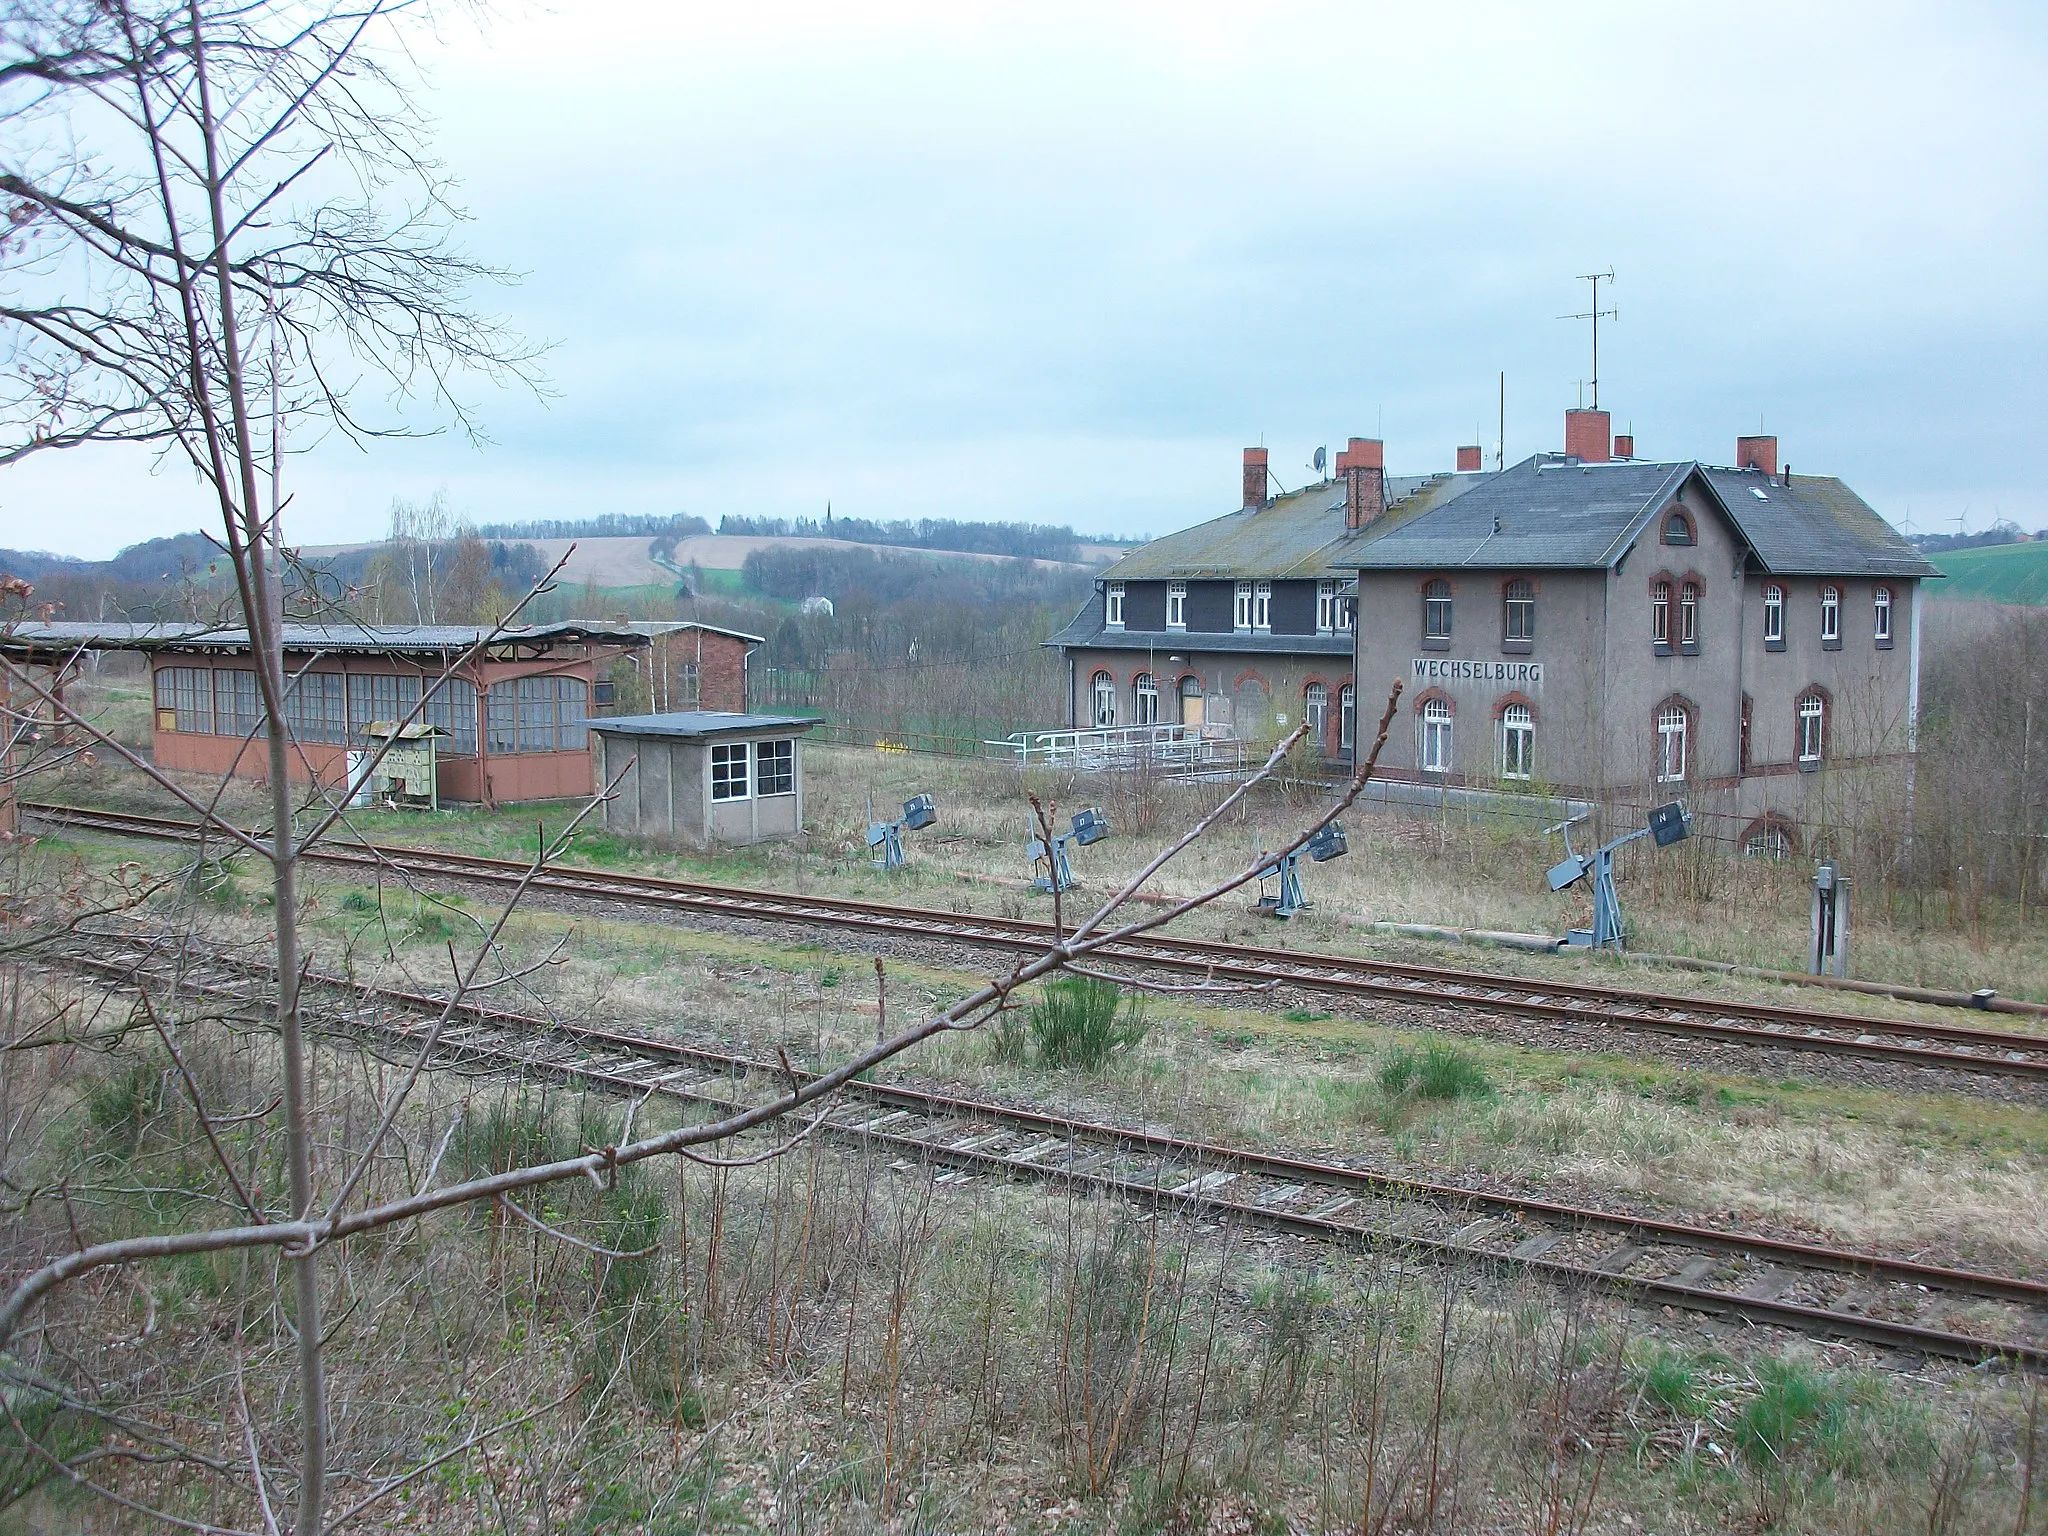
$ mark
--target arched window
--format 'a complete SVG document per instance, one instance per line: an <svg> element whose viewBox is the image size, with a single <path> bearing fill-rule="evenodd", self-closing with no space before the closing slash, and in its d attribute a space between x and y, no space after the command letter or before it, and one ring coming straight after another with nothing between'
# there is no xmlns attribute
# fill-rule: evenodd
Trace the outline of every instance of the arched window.
<svg viewBox="0 0 2048 1536"><path fill-rule="evenodd" d="M1763 593L1763 623L1764 639L1767 649L1783 650L1785 645L1784 616L1785 597L1783 588L1776 584L1765 585Z"/></svg>
<svg viewBox="0 0 2048 1536"><path fill-rule="evenodd" d="M1672 585L1669 581L1659 580L1653 584L1651 591L1651 624L1653 643L1661 651L1668 650L1671 639L1671 621Z"/></svg>
<svg viewBox="0 0 2048 1536"><path fill-rule="evenodd" d="M1764 822L1751 830L1744 843L1744 853L1747 857L1780 861L1789 857L1792 851L1791 840L1785 827L1776 823Z"/></svg>
<svg viewBox="0 0 2048 1536"><path fill-rule="evenodd" d="M1513 780L1527 780L1533 777L1533 743L1534 723L1532 710L1524 704L1509 704L1501 713L1502 778Z"/></svg>
<svg viewBox="0 0 2048 1536"><path fill-rule="evenodd" d="M1158 723L1159 713L1159 699L1156 679L1150 673L1140 673L1134 681L1134 694L1136 713L1135 723L1139 725L1153 725Z"/></svg>
<svg viewBox="0 0 2048 1536"><path fill-rule="evenodd" d="M1452 763L1453 710L1449 700L1433 697L1424 703L1421 714L1421 768L1427 772L1449 773Z"/></svg>
<svg viewBox="0 0 2048 1536"><path fill-rule="evenodd" d="M1097 671L1092 678L1093 724L1098 729L1110 728L1116 724L1116 689L1114 679L1108 671Z"/></svg>
<svg viewBox="0 0 2048 1536"><path fill-rule="evenodd" d="M1889 648L1893 641L1892 615L1893 597L1891 589L1882 585L1875 588L1873 595L1874 619L1874 639L1878 648Z"/></svg>
<svg viewBox="0 0 2048 1536"><path fill-rule="evenodd" d="M1701 589L1697 583L1688 581L1681 585L1679 611L1679 638L1682 649L1696 654L1699 642L1699 612Z"/></svg>
<svg viewBox="0 0 2048 1536"><path fill-rule="evenodd" d="M1693 531L1689 520L1683 511L1673 511L1667 519L1664 528L1664 543L1668 545L1681 546L1688 546L1694 543Z"/></svg>
<svg viewBox="0 0 2048 1536"><path fill-rule="evenodd" d="M1797 735L1798 759L1800 767L1808 769L1817 767L1824 754L1826 743L1826 701L1818 691L1809 691L1801 696L1797 703Z"/></svg>
<svg viewBox="0 0 2048 1536"><path fill-rule="evenodd" d="M1522 577L1508 582L1504 590L1504 639L1509 642L1533 642L1535 605L1533 582Z"/></svg>
<svg viewBox="0 0 2048 1536"><path fill-rule="evenodd" d="M1356 694L1354 685L1346 684L1340 689L1339 750L1347 753L1355 749L1356 738Z"/></svg>
<svg viewBox="0 0 2048 1536"><path fill-rule="evenodd" d="M1423 638L1427 641L1449 641L1452 631L1452 597L1451 586L1447 579L1437 578L1428 582L1423 589Z"/></svg>
<svg viewBox="0 0 2048 1536"><path fill-rule="evenodd" d="M1204 704L1202 687L1198 678L1192 675L1181 677L1179 688L1181 711L1180 723L1185 726L1201 726L1204 722Z"/></svg>
<svg viewBox="0 0 2048 1536"><path fill-rule="evenodd" d="M1326 686L1319 682L1311 682L1305 686L1303 712L1304 720L1308 728L1308 739L1320 749L1324 746L1327 717L1328 699Z"/></svg>
<svg viewBox="0 0 2048 1536"><path fill-rule="evenodd" d="M1821 589L1821 638L1824 647L1840 647L1840 620L1841 608L1840 591L1836 586L1828 585Z"/></svg>
<svg viewBox="0 0 2048 1536"><path fill-rule="evenodd" d="M1676 782L1686 779L1689 762L1688 746L1689 716L1684 706L1674 702L1660 706L1656 720L1656 777L1659 782Z"/></svg>

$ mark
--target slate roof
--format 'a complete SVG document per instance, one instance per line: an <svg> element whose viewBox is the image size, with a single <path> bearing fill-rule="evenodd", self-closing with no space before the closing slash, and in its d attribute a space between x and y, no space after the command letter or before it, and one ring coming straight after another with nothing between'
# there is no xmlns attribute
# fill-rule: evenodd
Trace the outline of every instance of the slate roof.
<svg viewBox="0 0 2048 1536"><path fill-rule="evenodd" d="M1685 483L1696 475L1735 524L1767 573L1934 577L1941 573L1838 479L1798 476L1790 488L1759 471L1709 468L1693 462L1581 464L1557 455L1538 455L1476 484L1453 500L1420 500L1391 508L1381 520L1345 540L1328 558L1349 570L1436 569L1451 567L1596 569L1614 566Z"/></svg>
<svg viewBox="0 0 2048 1536"><path fill-rule="evenodd" d="M166 651L246 650L250 643L246 627L192 623L56 621L18 624L0 635L0 646L16 653L31 648ZM395 626L285 624L281 635L287 652L447 654L467 650L492 633L490 627L441 625ZM544 651L556 645L592 643L632 648L648 645L648 637L628 629L569 621L508 629L487 642L489 652L523 648Z"/></svg>
<svg viewBox="0 0 2048 1536"><path fill-rule="evenodd" d="M588 729L625 735L689 738L799 728L807 730L819 724L819 720L809 717L710 711L684 711L664 713L594 718L580 722Z"/></svg>
<svg viewBox="0 0 2048 1536"><path fill-rule="evenodd" d="M1273 499L1257 509L1243 509L1152 541L1122 557L1100 574L1106 580L1338 578L1348 570L1328 558L1346 539L1344 520L1345 487L1341 481L1324 481ZM1386 495L1390 504L1436 505L1465 493L1486 475L1389 476Z"/></svg>

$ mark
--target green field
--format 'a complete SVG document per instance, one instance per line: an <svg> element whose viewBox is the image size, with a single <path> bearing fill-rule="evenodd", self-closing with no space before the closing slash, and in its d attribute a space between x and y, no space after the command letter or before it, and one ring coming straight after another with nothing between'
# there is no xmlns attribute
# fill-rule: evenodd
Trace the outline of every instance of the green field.
<svg viewBox="0 0 2048 1536"><path fill-rule="evenodd" d="M2048 540L1945 552L1930 557L1949 579L1932 585L1927 589L1929 596L1939 600L1994 601L2019 604L2041 604L2048 601Z"/></svg>

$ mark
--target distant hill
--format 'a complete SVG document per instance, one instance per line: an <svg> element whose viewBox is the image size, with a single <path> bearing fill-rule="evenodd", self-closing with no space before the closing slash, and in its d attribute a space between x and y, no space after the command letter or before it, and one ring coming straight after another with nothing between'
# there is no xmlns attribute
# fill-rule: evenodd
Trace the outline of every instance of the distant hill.
<svg viewBox="0 0 2048 1536"><path fill-rule="evenodd" d="M0 574L16 575L33 583L51 577L140 583L177 582L189 575L202 578L224 556L218 544L201 533L193 532L145 541L125 548L109 560L93 561L35 551L0 549Z"/></svg>
<svg viewBox="0 0 2048 1536"><path fill-rule="evenodd" d="M2048 541L2034 540L2023 543L2007 543L1932 553L1929 557L1949 579L1931 583L1926 590L1932 599L1959 601L1992 601L2016 604L2048 604Z"/></svg>

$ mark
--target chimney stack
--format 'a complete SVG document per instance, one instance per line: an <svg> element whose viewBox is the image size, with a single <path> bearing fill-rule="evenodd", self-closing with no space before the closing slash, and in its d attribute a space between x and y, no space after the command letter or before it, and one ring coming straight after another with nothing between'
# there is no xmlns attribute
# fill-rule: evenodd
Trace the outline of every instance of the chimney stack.
<svg viewBox="0 0 2048 1536"><path fill-rule="evenodd" d="M1383 441L1352 437L1347 448L1339 453L1335 466L1346 484L1346 527L1354 531L1367 527L1384 512L1386 503L1384 456Z"/></svg>
<svg viewBox="0 0 2048 1536"><path fill-rule="evenodd" d="M1613 456L1618 459L1631 459L1635 458L1634 442L1632 434L1617 434L1613 440Z"/></svg>
<svg viewBox="0 0 2048 1536"><path fill-rule="evenodd" d="M1266 503L1268 488L1268 450L1261 448L1245 448L1243 458L1243 508L1256 509Z"/></svg>
<svg viewBox="0 0 2048 1536"><path fill-rule="evenodd" d="M1736 448L1736 468L1741 469L1758 469L1768 476L1774 476L1778 470L1778 439L1773 435L1738 436Z"/></svg>
<svg viewBox="0 0 2048 1536"><path fill-rule="evenodd" d="M1483 468L1483 453L1480 445L1460 445L1456 451L1456 468L1458 473L1477 472Z"/></svg>
<svg viewBox="0 0 2048 1536"><path fill-rule="evenodd" d="M1580 408L1566 411L1565 453L1585 463L1607 463L1610 458L1611 413L1601 410Z"/></svg>

